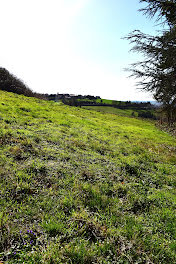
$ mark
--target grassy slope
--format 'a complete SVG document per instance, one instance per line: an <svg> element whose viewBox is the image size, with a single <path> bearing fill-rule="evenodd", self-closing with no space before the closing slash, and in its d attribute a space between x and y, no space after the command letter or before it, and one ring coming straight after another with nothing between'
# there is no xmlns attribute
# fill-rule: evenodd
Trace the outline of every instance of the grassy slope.
<svg viewBox="0 0 176 264"><path fill-rule="evenodd" d="M127 116L132 116L132 115L136 117L138 117L139 113L143 113L147 111L149 111L153 114L157 115L158 114L154 111L156 110L149 110L133 109L120 109L112 107L106 106L82 106L82 108L90 110L93 110L105 113L118 114L116 115Z"/></svg>
<svg viewBox="0 0 176 264"><path fill-rule="evenodd" d="M102 99L97 99L96 102L99 103L112 104L114 102L118 103L116 104L121 103L121 104L124 102L114 100Z"/></svg>
<svg viewBox="0 0 176 264"><path fill-rule="evenodd" d="M0 91L0 192L1 196L0 205L0 236L1 242L0 247L1 253L0 258L9 263L168 263L176 263L176 245L175 241L176 233L175 205L176 167L176 140L165 133L160 131L150 122L131 118L85 110L31 98L16 95Z"/></svg>
<svg viewBox="0 0 176 264"><path fill-rule="evenodd" d="M132 114L133 112L135 116L138 116L138 112L136 110L126 109L122 109L124 110L116 108L107 106L82 106L82 108L90 110L93 110L105 113L115 114L125 116L131 116ZM141 111L143 110L138 110Z"/></svg>

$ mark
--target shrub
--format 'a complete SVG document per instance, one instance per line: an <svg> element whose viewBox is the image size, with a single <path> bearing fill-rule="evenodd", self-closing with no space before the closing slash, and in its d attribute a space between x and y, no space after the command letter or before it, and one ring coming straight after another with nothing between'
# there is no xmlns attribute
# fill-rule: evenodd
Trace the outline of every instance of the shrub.
<svg viewBox="0 0 176 264"><path fill-rule="evenodd" d="M22 94L29 97L35 97L40 98L43 97L39 94L35 93L29 88L19 79L10 73L9 72L9 71L4 68L0 68L0 90L3 90L8 92L12 92L18 94Z"/></svg>
<svg viewBox="0 0 176 264"><path fill-rule="evenodd" d="M139 112L138 117L145 118L156 119L155 115L150 111L146 111L144 112Z"/></svg>

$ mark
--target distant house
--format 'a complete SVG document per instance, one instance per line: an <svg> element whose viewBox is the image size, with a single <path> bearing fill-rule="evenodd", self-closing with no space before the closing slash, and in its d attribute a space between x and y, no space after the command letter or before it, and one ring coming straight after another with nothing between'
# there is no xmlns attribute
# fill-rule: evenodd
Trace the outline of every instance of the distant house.
<svg viewBox="0 0 176 264"><path fill-rule="evenodd" d="M52 94L48 95L48 100L49 100L57 102L60 100L65 99L69 99L72 97L68 94Z"/></svg>
<svg viewBox="0 0 176 264"><path fill-rule="evenodd" d="M101 99L100 96L96 96L86 95L82 96L84 95L67 94L62 94L56 93L58 94L45 94L45 96L48 100L58 102L59 100L68 99L66 100L71 99L87 99L92 100Z"/></svg>

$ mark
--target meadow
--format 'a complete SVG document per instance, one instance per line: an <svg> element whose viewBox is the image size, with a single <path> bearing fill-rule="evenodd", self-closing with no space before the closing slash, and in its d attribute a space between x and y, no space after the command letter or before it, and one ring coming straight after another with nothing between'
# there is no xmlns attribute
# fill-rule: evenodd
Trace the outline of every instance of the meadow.
<svg viewBox="0 0 176 264"><path fill-rule="evenodd" d="M82 108L90 110L94 110L100 112L114 114L116 114L120 116L136 117L141 116L139 115L146 112L146 111L151 113L154 117L157 117L158 115L157 110L152 109L150 110L142 110L139 108L138 110L137 108L135 109L131 108L127 109L121 109L109 106L82 106Z"/></svg>
<svg viewBox="0 0 176 264"><path fill-rule="evenodd" d="M159 130L155 125L154 121L144 120L120 114L98 112L47 101L6 92L0 91L0 237L0 262L5 263L44 263L48 264L65 263L73 264L84 263L99 263L103 264L118 263L176 263L176 177L176 139L167 133Z"/></svg>
<svg viewBox="0 0 176 264"><path fill-rule="evenodd" d="M139 116L138 115L137 109L136 111L131 109L122 109L116 108L109 106L82 106L82 108L90 110L93 110L105 113L116 114L122 116L132 116L132 114L133 112L135 117ZM142 111L141 109L140 111Z"/></svg>

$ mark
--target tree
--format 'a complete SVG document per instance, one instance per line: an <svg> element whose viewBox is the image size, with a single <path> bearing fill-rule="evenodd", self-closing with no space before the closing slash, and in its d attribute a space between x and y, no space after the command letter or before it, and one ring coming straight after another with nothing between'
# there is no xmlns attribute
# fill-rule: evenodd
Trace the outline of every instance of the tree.
<svg viewBox="0 0 176 264"><path fill-rule="evenodd" d="M176 1L174 0L140 0L140 3L147 3L147 6L139 10L140 11L144 12L143 13L151 18L153 18L156 14L157 16L157 21L164 19L164 21L163 22L168 24L171 27L176 24L176 9L175 11L176 5Z"/></svg>
<svg viewBox="0 0 176 264"><path fill-rule="evenodd" d="M1 68L0 66L0 90L5 90L3 91L11 92L19 94L22 94L29 97L37 97L35 98L45 99L46 97L47 96L34 92L29 88L19 79L4 68Z"/></svg>
<svg viewBox="0 0 176 264"><path fill-rule="evenodd" d="M175 115L176 111L176 1L174 0L170 1L144 0L139 1L144 2L148 4L145 8L141 9L145 14L151 17L157 14L158 15L157 20L162 19L164 20L163 23L167 24L168 28L157 36L148 35L136 30L131 33L126 37L130 42L133 46L132 51L142 53L144 56L144 60L141 62L133 63L129 69L133 73L130 75L141 80L137 83L140 89L152 92L155 99L163 105L163 109L167 115L168 123L171 124L176 119Z"/></svg>

